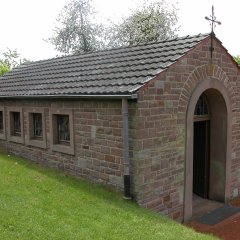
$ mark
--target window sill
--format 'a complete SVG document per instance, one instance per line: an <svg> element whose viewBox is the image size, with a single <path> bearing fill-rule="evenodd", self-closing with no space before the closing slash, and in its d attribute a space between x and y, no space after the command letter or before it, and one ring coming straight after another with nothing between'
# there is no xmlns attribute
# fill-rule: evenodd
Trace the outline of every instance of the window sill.
<svg viewBox="0 0 240 240"><path fill-rule="evenodd" d="M6 140L6 133L3 131L1 131L0 134L0 139L5 140Z"/></svg>
<svg viewBox="0 0 240 240"><path fill-rule="evenodd" d="M19 136L9 135L8 138L9 141L19 143L24 144L24 138L21 136Z"/></svg>
<svg viewBox="0 0 240 240"><path fill-rule="evenodd" d="M28 139L30 140L26 140L26 145L37 147L46 149L44 148L46 148L46 141L42 140L38 139L40 140L36 139Z"/></svg>
<svg viewBox="0 0 240 240"><path fill-rule="evenodd" d="M71 155L74 155L74 147L70 145L70 146L65 145L61 144L53 144L52 147L52 151L59 152Z"/></svg>

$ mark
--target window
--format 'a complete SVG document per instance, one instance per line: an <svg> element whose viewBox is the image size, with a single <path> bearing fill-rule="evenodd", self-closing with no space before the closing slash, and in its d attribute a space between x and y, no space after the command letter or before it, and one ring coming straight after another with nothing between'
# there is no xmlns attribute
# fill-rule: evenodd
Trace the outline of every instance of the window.
<svg viewBox="0 0 240 240"><path fill-rule="evenodd" d="M206 96L203 93L199 98L197 103L195 109L194 115L208 115L209 113L208 104Z"/></svg>
<svg viewBox="0 0 240 240"><path fill-rule="evenodd" d="M194 121L197 121L210 120L210 110L207 97L205 94L202 94L199 98L196 105L194 113Z"/></svg>
<svg viewBox="0 0 240 240"><path fill-rule="evenodd" d="M8 112L8 127L9 125L8 139L11 141L19 143L24 143L23 125L22 112L22 108L20 107L9 107Z"/></svg>
<svg viewBox="0 0 240 240"><path fill-rule="evenodd" d="M0 133L3 133L4 127L4 123L3 122L4 120L3 115L3 111L0 111Z"/></svg>
<svg viewBox="0 0 240 240"><path fill-rule="evenodd" d="M36 139L42 139L43 134L42 123L42 114L40 113L32 113L33 123L33 138Z"/></svg>
<svg viewBox="0 0 240 240"><path fill-rule="evenodd" d="M27 129L26 140L26 144L29 145L42 148L46 148L46 143L45 124L45 117L44 108L36 107L38 108L28 108L26 109L27 115L26 113L27 119Z"/></svg>
<svg viewBox="0 0 240 240"><path fill-rule="evenodd" d="M6 139L6 135L5 120L5 114L4 107L0 107L0 139Z"/></svg>
<svg viewBox="0 0 240 240"><path fill-rule="evenodd" d="M11 115L12 115L13 127L12 131L12 135L17 136L21 136L21 125L20 112L12 112Z"/></svg>
<svg viewBox="0 0 240 240"><path fill-rule="evenodd" d="M73 127L73 114L72 110L66 109L52 109L50 115L50 127L51 147L53 151L55 151L64 153L72 155L74 155L74 145L73 138L74 140L73 132L74 134Z"/></svg>
<svg viewBox="0 0 240 240"><path fill-rule="evenodd" d="M69 120L69 116L67 115L57 115L57 119L58 137L58 143L63 144L69 145L70 141L70 137Z"/></svg>

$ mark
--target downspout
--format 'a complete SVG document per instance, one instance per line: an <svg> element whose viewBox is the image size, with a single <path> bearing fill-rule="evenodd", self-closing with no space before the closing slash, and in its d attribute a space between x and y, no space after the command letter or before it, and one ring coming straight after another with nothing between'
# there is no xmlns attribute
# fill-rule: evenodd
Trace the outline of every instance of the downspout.
<svg viewBox="0 0 240 240"><path fill-rule="evenodd" d="M124 148L124 198L127 199L131 199L131 187L130 170L129 151L129 130L128 111L128 100L124 98L122 98L122 107L123 125L123 130Z"/></svg>

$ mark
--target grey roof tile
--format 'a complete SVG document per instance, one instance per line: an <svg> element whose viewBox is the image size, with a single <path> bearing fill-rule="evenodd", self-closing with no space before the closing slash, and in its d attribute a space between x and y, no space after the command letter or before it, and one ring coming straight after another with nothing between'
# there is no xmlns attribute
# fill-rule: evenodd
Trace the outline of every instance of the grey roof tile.
<svg viewBox="0 0 240 240"><path fill-rule="evenodd" d="M135 92L147 82L153 78L159 73L170 66L183 56L205 38L209 37L209 34L198 34L200 35L190 36L145 44L102 51L88 53L80 55L74 55L34 62L27 65L22 65L1 77L0 82L0 97L55 96L78 95L114 95L131 94Z"/></svg>

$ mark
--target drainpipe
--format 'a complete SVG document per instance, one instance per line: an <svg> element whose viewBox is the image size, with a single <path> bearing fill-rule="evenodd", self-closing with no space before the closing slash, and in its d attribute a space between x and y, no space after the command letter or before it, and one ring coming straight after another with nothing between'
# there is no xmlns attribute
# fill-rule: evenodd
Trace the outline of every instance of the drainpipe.
<svg viewBox="0 0 240 240"><path fill-rule="evenodd" d="M129 152L129 135L128 116L128 100L124 98L122 98L122 106L123 124L123 129L124 147L124 198L127 199L131 199L131 192L130 190L131 186L130 171Z"/></svg>

